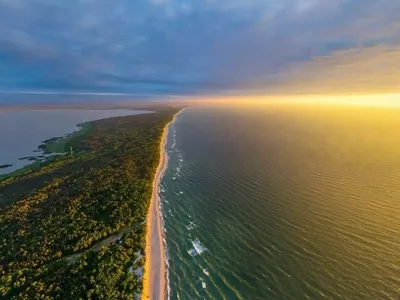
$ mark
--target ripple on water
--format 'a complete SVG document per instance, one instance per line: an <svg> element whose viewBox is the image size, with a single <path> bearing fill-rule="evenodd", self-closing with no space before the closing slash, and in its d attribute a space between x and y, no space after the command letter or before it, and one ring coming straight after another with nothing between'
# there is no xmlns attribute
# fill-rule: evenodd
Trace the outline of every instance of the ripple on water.
<svg viewBox="0 0 400 300"><path fill-rule="evenodd" d="M224 111L201 109L189 109L179 116L168 136L167 150L169 154L168 168L161 183L165 226L170 263L169 276L171 299L396 299L400 293L400 202L399 172L393 165L400 165L400 156L384 155L382 144L400 149L397 137L374 135L374 124L360 112L351 117L358 121L346 128L344 118L320 117L334 114L322 110L317 113L295 114L289 111L280 110L273 112ZM208 250L199 256L192 257L187 253L196 237ZM369 127L369 144L361 146L362 142L354 142L354 136L362 136ZM186 226L191 222L197 225L190 229ZM204 272L204 268L209 270L209 277ZM232 138L232 127L236 132Z"/></svg>

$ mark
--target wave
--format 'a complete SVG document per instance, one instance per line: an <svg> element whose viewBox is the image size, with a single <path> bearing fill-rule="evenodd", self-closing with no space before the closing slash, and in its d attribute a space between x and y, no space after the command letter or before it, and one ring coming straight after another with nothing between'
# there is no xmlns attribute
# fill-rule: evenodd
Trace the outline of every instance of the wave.
<svg viewBox="0 0 400 300"><path fill-rule="evenodd" d="M175 123L183 109L178 114L176 114L173 122L169 124L166 134L166 141L164 145L163 153L165 161L165 164L160 176L158 191L159 193L159 207L160 215L162 230L162 238L164 246L164 252L165 258L166 270L167 294L167 299L169 300L171 296L171 289L169 272L170 268L170 260L168 248L167 243L167 231L165 223L165 211L163 206L163 202L169 204L168 200L161 196L167 191L162 183L164 179L166 173L170 164L170 160L171 156L176 148L176 132ZM172 132L173 143L170 150L167 149L169 137ZM180 163L184 162L183 161L183 157L180 153ZM177 171L179 177L180 169L181 165ZM170 215L173 216L173 215L170 209L169 210ZM176 177L173 178L176 179Z"/></svg>

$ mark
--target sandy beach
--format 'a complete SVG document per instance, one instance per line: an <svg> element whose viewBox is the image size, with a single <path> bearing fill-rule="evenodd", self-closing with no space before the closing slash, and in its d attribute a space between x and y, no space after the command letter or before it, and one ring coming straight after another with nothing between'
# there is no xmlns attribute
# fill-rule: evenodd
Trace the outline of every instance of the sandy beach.
<svg viewBox="0 0 400 300"><path fill-rule="evenodd" d="M166 299L167 293L166 267L163 241L162 236L162 227L159 206L158 185L167 165L167 159L165 151L165 144L170 124L174 122L176 115L175 115L174 119L165 127L160 145L160 161L158 166L153 184L153 189L149 212L147 219L146 250L146 254L145 271L143 281L144 286L143 289L142 299L162 300Z"/></svg>

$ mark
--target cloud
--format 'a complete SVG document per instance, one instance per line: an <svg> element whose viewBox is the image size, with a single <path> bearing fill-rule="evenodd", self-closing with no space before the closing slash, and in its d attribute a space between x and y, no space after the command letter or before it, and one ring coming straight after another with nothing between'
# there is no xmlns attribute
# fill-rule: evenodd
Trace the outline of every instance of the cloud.
<svg viewBox="0 0 400 300"><path fill-rule="evenodd" d="M262 90L263 93L296 94L361 94L396 93L400 92L399 80L400 76L400 47L388 46L377 46L368 48L357 48L353 49L336 51L332 55L319 57L305 63L293 66L283 71L281 75L285 80L279 79Z"/></svg>
<svg viewBox="0 0 400 300"><path fill-rule="evenodd" d="M161 5L165 4L169 2L169 0L149 0L150 3L156 5Z"/></svg>
<svg viewBox="0 0 400 300"><path fill-rule="evenodd" d="M279 91L279 87L292 86L292 90L313 92L309 90L311 77L315 82L324 76L324 86L340 86L340 78L344 78L342 60L350 59L353 63L346 67L346 73L353 75L346 78L346 90L373 90L355 80L355 74L368 70L368 74L388 74L380 77L364 74L366 82L391 89L396 70L388 71L378 67L381 63L391 65L395 45L400 42L400 1L386 0L341 0L333 1L311 0L232 0L228 1L216 0L139 0L135 1L87 0L52 1L48 0L0 0L0 85L0 89L46 89L108 91L168 94L195 94L226 93L233 90L245 93ZM373 56L381 57L373 65L370 60Z"/></svg>

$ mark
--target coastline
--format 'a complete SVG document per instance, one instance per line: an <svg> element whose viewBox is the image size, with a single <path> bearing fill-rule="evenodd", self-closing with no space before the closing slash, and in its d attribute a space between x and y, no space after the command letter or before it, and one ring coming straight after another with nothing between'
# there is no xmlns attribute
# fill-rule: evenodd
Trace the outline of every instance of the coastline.
<svg viewBox="0 0 400 300"><path fill-rule="evenodd" d="M165 126L160 144L160 160L156 172L152 188L152 196L150 204L149 211L147 218L146 247L145 252L146 256L143 281L143 290L141 298L143 300L163 300L167 298L167 273L162 228L162 218L160 208L160 201L158 191L159 185L167 166L167 154L165 148L170 125L174 123L176 118L183 110L181 110L175 114L172 120Z"/></svg>
<svg viewBox="0 0 400 300"><path fill-rule="evenodd" d="M0 165L4 166L0 170L0 179L20 175L31 169L37 170L43 164L56 155L70 153L70 146L66 147L67 143L79 136L85 135L89 134L95 123L105 119L133 115L140 115L150 112L145 110L97 109L70 109L62 111L59 109L29 109L29 106L24 110L2 110L0 104L0 127L6 129L14 131L14 135L7 135L5 131L1 131L3 145L2 150L8 155L0 155ZM41 120L47 120L56 122L55 126L48 126L47 122L41 122ZM20 142L16 143L13 142L15 136L19 137ZM7 124L23 124L16 126L10 126ZM29 133L33 130L34 134Z"/></svg>

